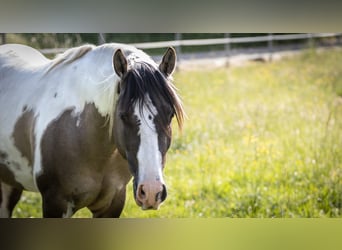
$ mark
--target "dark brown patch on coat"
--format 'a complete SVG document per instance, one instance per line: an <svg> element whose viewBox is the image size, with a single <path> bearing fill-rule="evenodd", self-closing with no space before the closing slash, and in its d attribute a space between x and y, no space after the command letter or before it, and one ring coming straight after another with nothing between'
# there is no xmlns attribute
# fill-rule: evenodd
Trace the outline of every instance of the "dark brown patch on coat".
<svg viewBox="0 0 342 250"><path fill-rule="evenodd" d="M15 180L14 174L11 172L5 164L0 163L0 180L11 186L15 187L19 189L23 189L23 186Z"/></svg>
<svg viewBox="0 0 342 250"><path fill-rule="evenodd" d="M27 109L17 121L15 125L14 130L12 135L14 139L14 143L15 145L21 153L23 157L27 158L28 162L29 162L29 166L33 167L34 156L35 138L34 133L35 121L34 112L31 110L27 111Z"/></svg>
<svg viewBox="0 0 342 250"><path fill-rule="evenodd" d="M8 166L10 163L8 160L8 155L6 152L2 151L0 151L0 184L1 186L1 182L5 182L6 184L10 185L19 189L21 189L23 188L21 184L16 181L13 173L9 170ZM18 167L20 168L19 164L15 163L14 164L14 165L17 169Z"/></svg>
<svg viewBox="0 0 342 250"><path fill-rule="evenodd" d="M67 200L73 201L76 209L85 205L93 201L98 194L95 189L100 188L104 173L103 169L114 150L114 144L109 135L109 123L106 118L100 115L94 104L86 104L83 112L79 115L74 114L73 109L66 110L58 119L51 122L44 133L41 142L42 166L43 170L42 175L38 177L37 182L39 189L45 198L47 204L52 203L53 195L57 194ZM55 216L47 211L43 216Z"/></svg>
<svg viewBox="0 0 342 250"><path fill-rule="evenodd" d="M0 161L4 161L3 162L7 159L8 155L6 152L0 151Z"/></svg>

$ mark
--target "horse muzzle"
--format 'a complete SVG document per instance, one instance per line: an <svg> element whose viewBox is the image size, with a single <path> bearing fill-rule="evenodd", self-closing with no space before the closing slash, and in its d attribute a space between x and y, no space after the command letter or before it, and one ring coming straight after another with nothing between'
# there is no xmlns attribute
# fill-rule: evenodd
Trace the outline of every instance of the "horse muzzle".
<svg viewBox="0 0 342 250"><path fill-rule="evenodd" d="M138 184L135 195L135 200L138 206L140 206L143 210L147 210L152 209L157 210L164 200L166 199L167 195L166 187L162 182L158 181L148 181L150 182L145 182Z"/></svg>

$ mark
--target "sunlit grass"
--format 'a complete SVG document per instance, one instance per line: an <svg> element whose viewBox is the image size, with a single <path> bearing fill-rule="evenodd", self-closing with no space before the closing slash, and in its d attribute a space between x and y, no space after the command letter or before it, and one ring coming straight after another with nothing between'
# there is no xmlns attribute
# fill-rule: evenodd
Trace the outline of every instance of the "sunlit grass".
<svg viewBox="0 0 342 250"><path fill-rule="evenodd" d="M178 132L175 123L172 147L168 155L166 168L164 172L168 190L168 198L158 211L142 211L133 200L131 182L128 187L126 205L121 217L160 217L164 218L193 217L342 217L342 50L333 50L320 53L309 51L297 57L269 63L257 63L242 67L225 69L177 72L174 77L176 84L183 99L188 118L182 133ZM19 217L34 216L39 218L41 209L38 196L26 193L22 203L17 208L15 215ZM76 216L90 216L89 212L82 210Z"/></svg>

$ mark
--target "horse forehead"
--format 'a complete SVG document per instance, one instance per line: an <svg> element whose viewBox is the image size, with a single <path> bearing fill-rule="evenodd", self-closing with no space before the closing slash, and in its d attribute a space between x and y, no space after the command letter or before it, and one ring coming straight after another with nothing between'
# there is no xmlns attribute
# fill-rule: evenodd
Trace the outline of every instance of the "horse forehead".
<svg viewBox="0 0 342 250"><path fill-rule="evenodd" d="M137 50L133 52L132 52L128 55L126 59L127 59L127 64L128 62L129 67L134 67L135 64L141 62L145 62L156 68L157 68L157 64L152 60L152 58L143 52L138 50Z"/></svg>
<svg viewBox="0 0 342 250"><path fill-rule="evenodd" d="M156 107L153 103L151 99L147 93L144 99L144 102L136 102L134 109L134 114L140 118L148 118L149 121L151 116L155 117L158 113L158 111Z"/></svg>

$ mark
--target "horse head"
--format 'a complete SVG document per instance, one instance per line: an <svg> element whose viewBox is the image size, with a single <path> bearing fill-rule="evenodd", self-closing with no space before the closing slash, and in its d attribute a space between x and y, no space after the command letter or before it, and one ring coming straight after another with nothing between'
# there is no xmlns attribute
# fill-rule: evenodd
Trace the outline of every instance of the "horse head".
<svg viewBox="0 0 342 250"><path fill-rule="evenodd" d="M119 48L113 55L113 63L116 74L120 77L120 81L117 87L118 98L114 113L113 135L116 146L121 154L128 162L130 171L133 176L133 184L134 196L136 203L144 209L158 209L161 203L166 199L167 191L163 176L163 172L166 154L170 146L172 133L171 128L172 117L176 117L180 128L183 120L183 111L181 103L171 82L170 77L174 71L176 60L176 54L174 48L169 48L163 57L159 66L150 63L145 61L130 61Z"/></svg>

